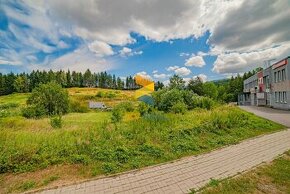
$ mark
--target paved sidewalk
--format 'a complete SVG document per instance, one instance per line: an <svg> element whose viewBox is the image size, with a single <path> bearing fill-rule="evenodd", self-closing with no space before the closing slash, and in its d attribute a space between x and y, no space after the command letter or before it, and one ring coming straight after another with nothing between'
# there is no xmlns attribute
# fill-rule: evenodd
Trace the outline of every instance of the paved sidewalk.
<svg viewBox="0 0 290 194"><path fill-rule="evenodd" d="M285 126L290 127L290 111L284 110L280 110L266 107L248 106L240 106L240 108L246 111L251 112L259 116L273 121L281 124Z"/></svg>
<svg viewBox="0 0 290 194"><path fill-rule="evenodd" d="M46 190L41 193L53 193L130 193L134 194L139 193L172 193L176 194L181 193L189 193L191 188L198 188L203 186L210 181L211 178L220 179L235 175L240 172L242 172L264 162L273 160L277 156L290 149L290 129L287 130L251 139L244 141L239 144L227 147L197 156L188 157L175 162L146 168L138 171L126 173L113 177L109 177L95 180L75 185L63 187L53 190Z"/></svg>

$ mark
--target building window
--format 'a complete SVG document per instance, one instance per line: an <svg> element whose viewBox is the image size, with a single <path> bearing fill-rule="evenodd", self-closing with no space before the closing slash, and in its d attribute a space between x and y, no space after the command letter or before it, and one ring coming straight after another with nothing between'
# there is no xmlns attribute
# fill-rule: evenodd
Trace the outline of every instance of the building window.
<svg viewBox="0 0 290 194"><path fill-rule="evenodd" d="M275 100L277 104L278 102L278 92L275 92Z"/></svg>
<svg viewBox="0 0 290 194"><path fill-rule="evenodd" d="M286 105L287 103L287 93L285 92L283 92L283 100Z"/></svg>
<svg viewBox="0 0 290 194"><path fill-rule="evenodd" d="M266 76L266 87L267 89L270 88L270 80L269 76Z"/></svg>
<svg viewBox="0 0 290 194"><path fill-rule="evenodd" d="M277 72L275 72L274 75L274 82L277 83Z"/></svg>
<svg viewBox="0 0 290 194"><path fill-rule="evenodd" d="M286 72L284 68L281 72L282 72L282 81L285 81L286 79Z"/></svg>
<svg viewBox="0 0 290 194"><path fill-rule="evenodd" d="M282 80L281 71L278 71L278 82L280 82Z"/></svg>
<svg viewBox="0 0 290 194"><path fill-rule="evenodd" d="M283 92L279 92L280 103L283 103Z"/></svg>

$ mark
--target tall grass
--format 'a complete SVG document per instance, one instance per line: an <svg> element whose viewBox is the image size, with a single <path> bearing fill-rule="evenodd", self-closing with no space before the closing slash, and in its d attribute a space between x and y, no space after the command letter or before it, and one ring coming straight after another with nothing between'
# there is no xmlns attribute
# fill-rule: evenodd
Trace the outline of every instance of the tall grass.
<svg viewBox="0 0 290 194"><path fill-rule="evenodd" d="M92 166L92 174L95 175L106 173L112 173L137 168L170 160L179 158L183 156L202 153L218 147L234 143L246 138L277 130L282 128L282 126L247 113L235 107L222 106L211 110L205 110L201 109L188 112L183 115L175 114L165 114L153 113L140 118L120 123L117 129L107 121L110 117L110 113L92 113L68 115L63 118L64 122L63 129L47 130L40 129L41 127L47 125L48 119L38 120L34 130L29 130L30 126L25 122L33 122L34 120L17 119L9 123L8 117L4 120L0 120L4 126L0 125L0 173L13 172L26 172L44 168L57 164L79 164ZM86 118L80 118L81 116L92 115ZM99 121L94 123L94 119Z"/></svg>

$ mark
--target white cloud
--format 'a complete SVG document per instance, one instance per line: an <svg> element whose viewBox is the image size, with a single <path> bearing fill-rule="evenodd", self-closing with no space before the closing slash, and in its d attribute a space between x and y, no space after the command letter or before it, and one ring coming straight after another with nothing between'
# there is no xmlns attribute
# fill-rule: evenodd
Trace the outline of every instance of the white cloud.
<svg viewBox="0 0 290 194"><path fill-rule="evenodd" d="M181 57L186 57L190 56L190 53L181 52L179 55Z"/></svg>
<svg viewBox="0 0 290 194"><path fill-rule="evenodd" d="M206 82L208 78L207 75L203 74L200 74L196 76L193 76L194 79L198 77L204 82Z"/></svg>
<svg viewBox="0 0 290 194"><path fill-rule="evenodd" d="M123 47L122 50L119 51L121 57L126 57L130 56L139 55L143 54L143 51L134 51L130 48L126 47Z"/></svg>
<svg viewBox="0 0 290 194"><path fill-rule="evenodd" d="M198 76L200 78L202 82L206 82L208 78L205 74L200 74L195 76L194 76L190 78L190 77L183 78L183 80L184 80L187 85L191 79L196 79Z"/></svg>
<svg viewBox="0 0 290 194"><path fill-rule="evenodd" d="M0 55L3 61L19 61L23 64L29 64L36 59L25 57L40 52L49 54L60 48L68 48L67 43L61 41L62 36L70 37L77 36L97 55L102 56L113 55L111 45L128 46L136 41L131 36L131 32L137 33L144 36L148 39L156 41L172 41L192 36L199 37L207 31L211 32L208 43L213 48L211 54L218 54L213 70L219 73L232 73L246 70L268 58L264 53L271 53L269 57L282 58L290 54L286 48L289 44L290 36L290 19L289 4L288 0L262 0L248 1L244 0L238 1L218 0L214 1L206 0L169 0L165 1L151 0L146 1L134 0L125 0L121 1L111 0L91 0L87 1L75 0L72 4L71 0L52 0L48 1L40 0L29 0L25 1L14 1L25 10L20 11L4 1L0 6L9 19L9 34L0 30L0 42L4 42L6 49L0 49ZM204 62L202 58L203 52L186 61L186 66L203 66ZM131 55L142 54L142 51L131 51ZM16 23L24 24L27 28L15 26ZM16 37L17 41L10 39L11 35ZM104 45L94 45L97 41ZM275 45L282 49L278 52ZM185 72L187 67L179 70ZM179 55L186 56L185 52Z"/></svg>
<svg viewBox="0 0 290 194"><path fill-rule="evenodd" d="M170 76L170 74L166 74L162 73L161 74L155 73L153 75L154 78L159 79L164 79Z"/></svg>
<svg viewBox="0 0 290 194"><path fill-rule="evenodd" d="M111 46L104 42L99 41L95 41L93 42L88 46L90 50L100 57L105 56L113 55L114 53L111 47Z"/></svg>
<svg viewBox="0 0 290 194"><path fill-rule="evenodd" d="M222 53L218 55L217 59L214 63L213 67L213 71L215 72L224 74L229 73L239 73L248 71L263 65L265 60L266 61L272 59L280 60L280 59L284 58L289 55L290 51L290 41L282 44L278 46L249 52L241 52L243 53L238 52Z"/></svg>
<svg viewBox="0 0 290 194"><path fill-rule="evenodd" d="M173 71L179 68L179 66L170 66L165 70L169 71Z"/></svg>
<svg viewBox="0 0 290 194"><path fill-rule="evenodd" d="M147 72L144 71L136 73L136 75L138 75L150 80L152 80L152 78Z"/></svg>
<svg viewBox="0 0 290 194"><path fill-rule="evenodd" d="M185 65L186 66L202 67L205 66L205 63L202 57L200 56L194 56L190 57L190 58L186 60Z"/></svg>
<svg viewBox="0 0 290 194"><path fill-rule="evenodd" d="M37 65L36 67L40 69L48 69L52 68L53 70L57 70L61 69L65 70L67 69L84 72L89 68L91 71L96 72L104 71L109 70L114 68L114 66L106 60L93 53L88 47L83 47L79 49L78 49L71 53L69 53L58 58L54 60L48 59L47 62L50 66ZM32 69L35 68L32 65Z"/></svg>
<svg viewBox="0 0 290 194"><path fill-rule="evenodd" d="M174 71L174 73L182 76L186 76L190 74L191 73L190 69L189 69L185 67L173 66L168 67L166 70L169 71Z"/></svg>
<svg viewBox="0 0 290 194"><path fill-rule="evenodd" d="M11 65L16 66L20 65L22 63L19 61L10 61L4 60L0 58L0 65L7 65L7 64Z"/></svg>

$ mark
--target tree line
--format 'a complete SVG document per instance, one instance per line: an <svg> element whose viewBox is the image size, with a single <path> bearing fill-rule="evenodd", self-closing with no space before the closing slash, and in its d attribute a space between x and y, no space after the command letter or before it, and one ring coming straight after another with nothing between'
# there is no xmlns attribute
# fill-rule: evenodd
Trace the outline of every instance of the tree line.
<svg viewBox="0 0 290 194"><path fill-rule="evenodd" d="M247 79L262 69L258 68L254 70L247 72L242 75L239 74L235 77L232 76L230 79L219 80L217 81L203 82L201 78L198 77L190 79L187 85L181 76L175 75L170 78L169 88L176 88L182 90L187 90L191 91L200 96L204 96L209 97L214 100L224 102L237 102L238 100L238 95L243 92L243 81Z"/></svg>
<svg viewBox="0 0 290 194"><path fill-rule="evenodd" d="M134 77L128 75L123 81L121 78L106 72L93 73L88 68L84 73L73 71L73 72L60 70L61 71L33 71L30 73L24 73L16 74L12 73L6 74L0 74L0 95L6 95L15 92L25 93L26 92L30 92L37 86L51 82L55 82L65 88L76 87L94 87L124 90L132 90L140 88L136 83ZM175 88L188 90L192 91L200 96L206 96L218 101L229 102L235 102L238 100L238 96L243 90L243 81L260 71L261 69L259 68L252 71L250 71L241 75L227 79L209 82L203 82L199 77L193 78L186 84L182 77L174 74L170 79L169 88ZM164 84L158 80L155 84L155 89L156 91L163 88Z"/></svg>
<svg viewBox="0 0 290 194"><path fill-rule="evenodd" d="M51 71L53 70L45 71L33 71L30 73L25 73L15 74L12 72L8 74L4 74L0 73L0 95L6 95L15 92L23 93L30 92L37 86L51 82L56 82L64 88L77 87L95 87L113 89L126 89L130 90L139 88L132 76L127 76L125 80L122 80L121 78L106 72L93 73L88 69L83 73L74 71L70 72L70 70L66 71L61 70L59 71Z"/></svg>

